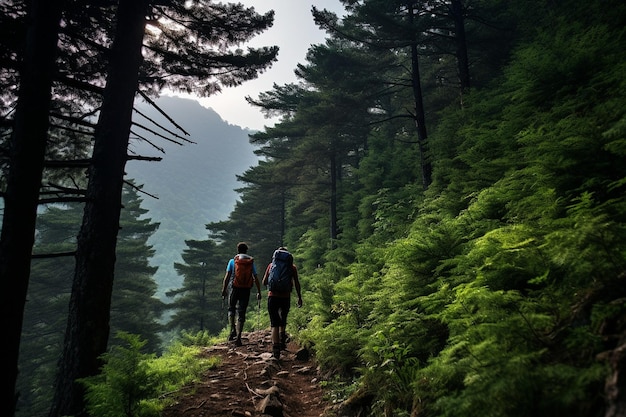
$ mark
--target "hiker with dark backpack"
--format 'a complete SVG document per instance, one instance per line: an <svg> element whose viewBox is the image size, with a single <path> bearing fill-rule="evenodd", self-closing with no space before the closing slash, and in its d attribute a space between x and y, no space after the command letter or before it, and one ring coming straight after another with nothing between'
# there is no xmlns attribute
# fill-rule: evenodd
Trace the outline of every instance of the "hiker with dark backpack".
<svg viewBox="0 0 626 417"><path fill-rule="evenodd" d="M250 295L250 290L254 284L257 288L257 300L261 300L261 289L256 270L253 257L247 254L248 246L244 241L237 244L237 255L228 262L222 288L222 297L225 298L228 294L228 315L230 327L229 341L234 341L237 346L242 346L241 337L247 308L249 303ZM235 321L235 313L237 313L237 317Z"/></svg>
<svg viewBox="0 0 626 417"><path fill-rule="evenodd" d="M301 286L298 277L297 269L294 263L292 254L288 252L285 247L279 247L273 254L272 261L267 267L262 281L263 285L268 287L268 310L270 318L272 349L272 356L276 359L280 359L280 351L286 349L287 336L286 331L287 318L290 308L290 301L292 289L295 287L297 293L298 299L297 303L298 307L302 306Z"/></svg>

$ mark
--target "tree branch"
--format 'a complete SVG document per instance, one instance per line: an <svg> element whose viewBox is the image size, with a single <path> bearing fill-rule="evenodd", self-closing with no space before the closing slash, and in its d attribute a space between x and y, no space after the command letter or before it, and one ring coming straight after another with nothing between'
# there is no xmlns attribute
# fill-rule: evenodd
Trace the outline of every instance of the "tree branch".
<svg viewBox="0 0 626 417"><path fill-rule="evenodd" d="M79 159L75 160L67 160L63 161L53 160L44 161L44 167L53 168L85 168L89 166L91 159Z"/></svg>
<svg viewBox="0 0 626 417"><path fill-rule="evenodd" d="M57 193L60 192L71 194L86 195L86 190L84 190L77 188L70 188L66 187L56 184L52 183L48 183L47 185L52 188L58 190ZM48 193L52 193L54 192L50 192ZM47 193L43 193L41 194L45 194Z"/></svg>
<svg viewBox="0 0 626 417"><path fill-rule="evenodd" d="M136 139L142 140L146 142L160 152L164 154L165 154L165 152L164 148L158 146L154 143L145 137L136 133L131 130L131 133L134 134Z"/></svg>
<svg viewBox="0 0 626 417"><path fill-rule="evenodd" d="M138 123L134 122L132 122L132 124L149 132L161 138L171 142L182 146L184 144L183 143L174 139L170 138L151 129ZM186 139L182 139L190 143L195 143Z"/></svg>
<svg viewBox="0 0 626 417"><path fill-rule="evenodd" d="M31 254L31 259L39 259L54 258L63 257L74 256L76 255L76 251L73 251L69 252L49 253L35 254Z"/></svg>
<svg viewBox="0 0 626 417"><path fill-rule="evenodd" d="M59 129L76 133L81 135L90 136L94 136L94 132L77 129L72 128L65 126L57 124L52 124L51 122L50 126Z"/></svg>
<svg viewBox="0 0 626 417"><path fill-rule="evenodd" d="M57 197L55 198L39 199L38 202L39 205L53 204L58 203L63 203L76 202L83 203L88 201L89 200L85 197Z"/></svg>
<svg viewBox="0 0 626 417"><path fill-rule="evenodd" d="M140 193L142 193L148 196L158 200L159 198L158 196L151 194L145 191L141 188L132 183L132 182L124 180L125 185L126 184L135 190Z"/></svg>
<svg viewBox="0 0 626 417"><path fill-rule="evenodd" d="M57 113L51 113L51 117L58 119L64 120L74 124L90 128L95 129L96 125L96 124L85 120L81 117L74 117L61 114Z"/></svg>
<svg viewBox="0 0 626 417"><path fill-rule="evenodd" d="M168 129L135 108L134 111L149 121L156 126L162 129L172 135L178 138L191 143L195 143L194 142L187 139ZM141 126L137 123L134 123L139 126Z"/></svg>
<svg viewBox="0 0 626 417"><path fill-rule="evenodd" d="M148 161L152 161L157 162L162 161L162 157L152 157L137 155L127 155L127 160L135 160Z"/></svg>
<svg viewBox="0 0 626 417"><path fill-rule="evenodd" d="M158 106L156 104L153 100L140 90L138 90L138 94L142 96L143 98L169 121L178 129L184 133L185 135L189 135L189 133L183 128L164 111Z"/></svg>

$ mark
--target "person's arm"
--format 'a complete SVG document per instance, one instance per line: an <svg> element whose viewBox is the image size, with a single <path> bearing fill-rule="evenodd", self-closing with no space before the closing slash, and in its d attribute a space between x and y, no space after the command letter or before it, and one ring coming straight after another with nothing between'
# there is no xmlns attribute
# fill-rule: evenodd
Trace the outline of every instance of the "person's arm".
<svg viewBox="0 0 626 417"><path fill-rule="evenodd" d="M228 293L228 287L232 273L231 271L234 271L234 261L232 258L228 263L226 268L226 272L223 281L222 293L222 297L226 297ZM231 268L231 264L232 262L232 266Z"/></svg>
<svg viewBox="0 0 626 417"><path fill-rule="evenodd" d="M259 281L256 267L256 263L253 263L252 268L252 274L254 281L254 285L256 286L257 290L257 300L261 300L261 290Z"/></svg>
<svg viewBox="0 0 626 417"><path fill-rule="evenodd" d="M228 285L230 281L231 273L229 270L227 270L223 280L222 295L222 297L226 297L227 295L228 289Z"/></svg>
<svg viewBox="0 0 626 417"><path fill-rule="evenodd" d="M269 273L271 265L272 264L268 264L268 265L266 268L264 275L262 279L262 284L265 286L269 285L268 284Z"/></svg>
<svg viewBox="0 0 626 417"><path fill-rule="evenodd" d="M296 290L298 298L298 299L297 303L298 307L302 307L303 302L301 292L301 286L299 281L297 268L296 268L294 264L293 269L293 278L294 286Z"/></svg>
<svg viewBox="0 0 626 417"><path fill-rule="evenodd" d="M253 275L255 284L257 288L257 299L260 300L261 298L261 290L260 283L258 277L258 276L256 273Z"/></svg>

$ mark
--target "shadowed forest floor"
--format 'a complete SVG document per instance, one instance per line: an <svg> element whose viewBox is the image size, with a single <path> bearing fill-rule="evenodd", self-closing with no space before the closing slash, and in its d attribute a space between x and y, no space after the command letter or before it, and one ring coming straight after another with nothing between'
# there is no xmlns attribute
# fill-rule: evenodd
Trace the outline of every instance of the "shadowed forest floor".
<svg viewBox="0 0 626 417"><path fill-rule="evenodd" d="M294 342L288 342L287 350L282 350L279 362L271 357L271 342L269 329L244 334L242 341L244 346L235 346L233 342L223 343L206 349L203 353L208 356L217 356L221 358L221 364L216 368L207 371L199 383L186 388L187 393L163 412L163 417L257 416L292 417L318 417L326 415L332 404L326 400L321 386L316 363L306 350L301 348Z"/></svg>

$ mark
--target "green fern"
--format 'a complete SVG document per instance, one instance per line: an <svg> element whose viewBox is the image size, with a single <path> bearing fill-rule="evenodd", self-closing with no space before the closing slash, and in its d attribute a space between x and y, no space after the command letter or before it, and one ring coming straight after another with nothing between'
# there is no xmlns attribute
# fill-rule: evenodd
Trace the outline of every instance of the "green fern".
<svg viewBox="0 0 626 417"><path fill-rule="evenodd" d="M197 381L202 372L219 364L218 358L200 358L200 348L176 343L162 356L157 358L152 354L145 354L140 351L146 343L136 335L121 332L117 336L121 342L101 357L104 365L100 374L80 381L86 386L86 399L88 412L95 417L118 417L122 415L129 417L157 417L176 391L185 385Z"/></svg>

